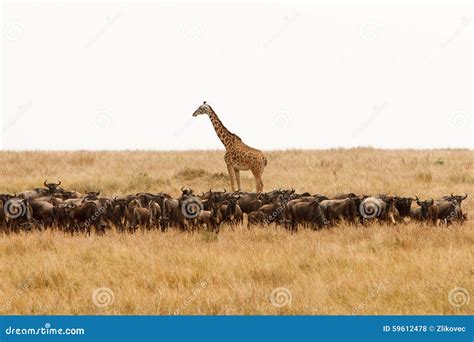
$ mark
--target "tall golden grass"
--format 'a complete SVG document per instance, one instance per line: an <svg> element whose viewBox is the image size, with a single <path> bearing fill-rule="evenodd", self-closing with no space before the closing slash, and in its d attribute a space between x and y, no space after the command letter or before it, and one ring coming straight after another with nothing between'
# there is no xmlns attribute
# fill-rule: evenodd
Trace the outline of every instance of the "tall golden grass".
<svg viewBox="0 0 474 342"><path fill-rule="evenodd" d="M473 256L474 234L471 218L463 226L436 227L412 223L393 226L375 224L368 227L341 225L319 231L301 230L294 235L278 227L235 228L224 227L218 237L207 232L185 233L175 231L122 234L110 231L104 236L68 236L56 231L38 232L0 237L0 314L467 314L473 314L473 300L456 308L447 298L453 288L461 288L473 295L474 260ZM269 162L264 174L265 189L288 188L330 195L346 192L400 194L429 198L451 193L472 193L474 182L474 153L468 150L396 151L369 149L265 152ZM79 190L100 190L106 195L151 191L165 191L178 196L180 186L189 186L196 191L229 188L222 151L170 152L5 152L1 153L0 192L13 192L41 186L45 178L62 180L64 188ZM252 174L244 173L242 179L244 190L255 190ZM474 202L469 196L462 209L470 214L474 211Z"/></svg>

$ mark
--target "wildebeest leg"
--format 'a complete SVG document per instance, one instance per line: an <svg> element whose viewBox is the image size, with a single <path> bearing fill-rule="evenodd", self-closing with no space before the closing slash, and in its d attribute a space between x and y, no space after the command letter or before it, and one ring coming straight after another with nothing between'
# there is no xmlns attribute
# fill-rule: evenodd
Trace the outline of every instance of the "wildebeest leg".
<svg viewBox="0 0 474 342"><path fill-rule="evenodd" d="M234 171L237 184L237 190L240 191L241 189L241 183L240 174L240 170L236 168L234 168Z"/></svg>

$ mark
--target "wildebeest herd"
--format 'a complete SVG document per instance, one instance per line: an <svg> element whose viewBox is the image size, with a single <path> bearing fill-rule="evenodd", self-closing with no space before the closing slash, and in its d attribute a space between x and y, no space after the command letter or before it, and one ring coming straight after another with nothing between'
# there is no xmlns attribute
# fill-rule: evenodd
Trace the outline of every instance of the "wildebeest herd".
<svg viewBox="0 0 474 342"><path fill-rule="evenodd" d="M333 226L339 222L362 225L372 222L384 222L392 224L414 221L424 222L435 225L448 225L456 222L461 223L467 218L467 214L463 212L461 206L467 195L448 195L435 199L422 200L418 198L391 196L385 194L373 195L340 194L329 198L321 194L297 193L294 189L288 190L280 189L262 193L217 191L210 190L200 194L195 194L191 188L181 188L182 194L176 199L166 193L140 193L123 196L102 197L99 192L91 192L81 193L60 188L61 182L51 183L44 181L44 187L26 191L16 194L0 194L0 230L7 234L23 231L57 229L71 234L84 232L90 234L92 226L99 235L114 227L120 232L133 232L139 229L147 230L158 229L164 231L168 229L179 229L185 231L205 229L218 233L221 225L227 223L232 227L243 224L245 215L247 226L277 224L295 232L301 226L316 229Z"/></svg>

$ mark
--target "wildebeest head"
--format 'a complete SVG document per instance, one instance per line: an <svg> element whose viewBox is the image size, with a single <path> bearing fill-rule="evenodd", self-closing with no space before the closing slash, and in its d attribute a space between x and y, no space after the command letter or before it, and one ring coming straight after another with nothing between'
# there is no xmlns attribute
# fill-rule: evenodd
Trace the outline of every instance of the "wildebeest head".
<svg viewBox="0 0 474 342"><path fill-rule="evenodd" d="M44 182L44 186L48 189L49 193L52 194L57 191L61 182L62 181L58 180L58 183L48 183L47 178Z"/></svg>
<svg viewBox="0 0 474 342"><path fill-rule="evenodd" d="M259 199L261 201L263 205L271 203L271 195L270 195L267 193L261 193L257 195L257 199Z"/></svg>
<svg viewBox="0 0 474 342"><path fill-rule="evenodd" d="M233 220L236 213L237 203L238 199L240 199L240 195L237 199L237 197L231 197L224 202L223 203L223 204L227 204L227 207L225 213L225 217L229 218L227 219Z"/></svg>
<svg viewBox="0 0 474 342"><path fill-rule="evenodd" d="M421 210L421 216L424 218L428 218L429 214L428 211L431 206L434 205L434 201L433 199L422 201L420 201L417 197L416 199L416 203L420 206Z"/></svg>
<svg viewBox="0 0 474 342"><path fill-rule="evenodd" d="M16 193L15 195L5 194L0 194L0 201L4 203L5 203L12 198L15 198L16 197Z"/></svg>
<svg viewBox="0 0 474 342"><path fill-rule="evenodd" d="M395 206L399 213L401 217L405 217L410 215L411 205L414 200L413 198L409 197L397 197L399 196L395 197Z"/></svg>
<svg viewBox="0 0 474 342"><path fill-rule="evenodd" d="M468 197L467 192L464 196L460 195L453 195L453 193L452 192L450 196L444 196L442 197L444 200L452 202L455 201L460 204Z"/></svg>
<svg viewBox="0 0 474 342"><path fill-rule="evenodd" d="M221 201L223 196L227 192L225 188L224 187L224 191L213 191L211 187L208 192L202 194L202 196L200 196L202 200L208 200L213 203L217 203Z"/></svg>
<svg viewBox="0 0 474 342"><path fill-rule="evenodd" d="M88 191L90 192L86 192L85 199L88 200L97 200L99 195L100 195L100 191L94 192L96 191Z"/></svg>
<svg viewBox="0 0 474 342"><path fill-rule="evenodd" d="M181 197L184 197L193 195L193 190L190 188L181 187L181 191L182 191Z"/></svg>

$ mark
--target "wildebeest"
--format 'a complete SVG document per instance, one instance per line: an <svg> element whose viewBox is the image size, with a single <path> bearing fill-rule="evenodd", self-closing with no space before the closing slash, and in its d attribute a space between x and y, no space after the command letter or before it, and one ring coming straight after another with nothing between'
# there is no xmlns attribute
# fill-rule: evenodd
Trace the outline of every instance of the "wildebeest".
<svg viewBox="0 0 474 342"><path fill-rule="evenodd" d="M432 220L433 224L437 224L439 216L439 207L435 203L433 199L421 201L416 197L416 203L420 206L412 210L411 216L415 219L421 221L425 221Z"/></svg>
<svg viewBox="0 0 474 342"><path fill-rule="evenodd" d="M399 196L395 197L395 207L398 211L399 215L402 218L411 216L410 215L411 208L412 202L416 199L414 199L410 197L397 197Z"/></svg>
<svg viewBox="0 0 474 342"><path fill-rule="evenodd" d="M243 213L240 207L237 203L239 198L237 198L233 197L222 203L222 204L219 208L220 213L222 217L222 222L224 223L225 222L233 224L231 225L241 224L243 220Z"/></svg>
<svg viewBox="0 0 474 342"><path fill-rule="evenodd" d="M347 197L343 199L324 200L320 202L320 206L325 214L326 218L330 223L334 223L340 221L345 220L349 222L355 223L360 216L359 211L359 207L362 199L358 197Z"/></svg>
<svg viewBox="0 0 474 342"><path fill-rule="evenodd" d="M302 202L292 205L287 213L287 217L290 221L292 230L296 230L298 224L309 225L314 228L318 229L328 225L328 222L322 209L320 205L316 200L311 202Z"/></svg>
<svg viewBox="0 0 474 342"><path fill-rule="evenodd" d="M3 203L3 212L6 225L6 229L7 233L12 232L18 232L22 228L26 230L30 230L33 225L33 212L30 203L25 199L21 199L17 197L11 197Z"/></svg>
<svg viewBox="0 0 474 342"><path fill-rule="evenodd" d="M204 226L209 229L219 234L219 227L222 220L222 216L220 212L219 207L216 203L212 203L210 209L211 210L201 210L199 214L194 221L194 226L200 227Z"/></svg>
<svg viewBox="0 0 474 342"><path fill-rule="evenodd" d="M37 199L28 201L32 209L32 218L42 225L44 228L52 226L55 219L57 210L56 206L50 202L41 200Z"/></svg>
<svg viewBox="0 0 474 342"><path fill-rule="evenodd" d="M398 220L400 216L398 211L395 205L396 198L392 196L382 195L375 196L364 197L359 207L359 211L363 221L372 220L378 219L382 221L386 221L390 223L395 224Z"/></svg>
<svg viewBox="0 0 474 342"><path fill-rule="evenodd" d="M95 202L91 201L86 201L79 204L72 203L67 204L66 208L70 221L68 227L69 232L70 232L72 236L74 232L86 231L90 236L91 230L91 226L94 226L97 234L103 234L105 231L104 226L101 221L101 209L98 208Z"/></svg>
<svg viewBox="0 0 474 342"><path fill-rule="evenodd" d="M175 227L186 230L202 227L218 231L221 223L226 222L233 225L243 223L245 213L249 225L275 223L296 229L297 225L307 225L318 228L344 220L353 223L368 221L395 223L412 219L437 224L441 222L448 224L457 222L462 223L468 216L462 212L461 205L468 195L447 195L434 200L422 201L416 198L419 207L412 209L413 198L409 197L388 196L384 194L371 196L359 196L354 193L338 194L331 199L319 194L311 196L308 192L298 193L293 189L279 189L263 193L215 191L211 189L200 196L195 195L191 188L181 188L181 195L175 198L163 192L154 193L144 192L109 198L96 191L90 191L83 194L61 188L61 182L51 183L44 181L44 188L37 188L16 194L0 194L0 231L7 232L28 231L33 228L47 229L54 227L67 232L91 232L92 225L99 234L104 233L105 229L114 227L120 232L126 232L125 227L149 229Z"/></svg>
<svg viewBox="0 0 474 342"><path fill-rule="evenodd" d="M250 213L259 209L262 205L267 204L266 199L263 194L251 193L245 193L238 199L237 203L241 209L243 213Z"/></svg>

